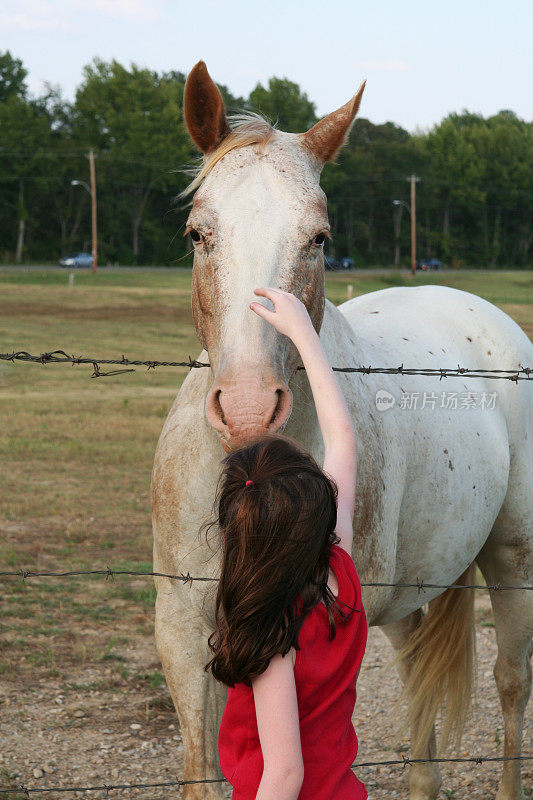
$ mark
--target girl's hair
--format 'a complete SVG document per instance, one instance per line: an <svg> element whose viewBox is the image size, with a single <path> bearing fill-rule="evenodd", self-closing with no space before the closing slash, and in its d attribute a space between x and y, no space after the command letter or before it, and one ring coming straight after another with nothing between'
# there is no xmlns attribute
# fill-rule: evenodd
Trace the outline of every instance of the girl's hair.
<svg viewBox="0 0 533 800"><path fill-rule="evenodd" d="M331 546L341 540L334 533L337 517L337 488L333 480L327 477L314 460L295 440L278 435L269 435L224 457L215 503L219 516L212 525L219 525L222 551L222 566L215 607L216 628L207 641L214 656L204 668L211 671L216 679L231 687L240 682L251 685L251 680L265 671L271 658L279 653L286 655L292 646L298 649L298 634L307 614L323 599L328 613L330 641L337 633L332 608L336 609L341 619L345 618L327 584Z"/></svg>

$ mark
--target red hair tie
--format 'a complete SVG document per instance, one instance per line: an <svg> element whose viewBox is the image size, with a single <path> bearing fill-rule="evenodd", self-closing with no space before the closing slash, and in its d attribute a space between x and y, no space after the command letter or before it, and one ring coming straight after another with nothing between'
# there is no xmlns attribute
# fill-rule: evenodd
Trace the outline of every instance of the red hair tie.
<svg viewBox="0 0 533 800"><path fill-rule="evenodd" d="M247 480L245 484L245 487L249 486L247 485L252 485L254 482L251 480Z"/></svg>

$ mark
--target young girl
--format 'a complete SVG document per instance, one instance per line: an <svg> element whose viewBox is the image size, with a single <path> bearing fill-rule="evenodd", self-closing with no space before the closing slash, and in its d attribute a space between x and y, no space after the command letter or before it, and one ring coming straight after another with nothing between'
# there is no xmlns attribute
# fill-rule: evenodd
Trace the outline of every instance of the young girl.
<svg viewBox="0 0 533 800"><path fill-rule="evenodd" d="M272 434L226 456L217 496L222 548L222 568L216 602L216 629L208 641L214 656L205 668L230 688L219 732L219 754L222 771L233 787L234 800L366 800L367 790L351 769L359 745L351 720L356 697L356 681L367 640L367 625L358 575L351 557L356 469L356 438L346 403L304 306L294 295L272 288L260 288L254 294L269 298L275 310L253 301L250 308L295 343L308 374L325 448L323 470L295 440Z"/></svg>

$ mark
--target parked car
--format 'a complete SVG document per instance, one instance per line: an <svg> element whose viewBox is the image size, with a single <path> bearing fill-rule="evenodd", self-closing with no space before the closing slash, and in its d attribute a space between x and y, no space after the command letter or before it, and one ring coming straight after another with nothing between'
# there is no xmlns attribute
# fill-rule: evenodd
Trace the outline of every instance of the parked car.
<svg viewBox="0 0 533 800"><path fill-rule="evenodd" d="M340 259L337 259L329 255L325 254L324 255L325 270L350 270L355 268L355 264L352 258L344 257Z"/></svg>
<svg viewBox="0 0 533 800"><path fill-rule="evenodd" d="M349 257L343 257L341 260L341 264L343 269L347 270L351 270L355 269L355 263L353 259Z"/></svg>
<svg viewBox="0 0 533 800"><path fill-rule="evenodd" d="M440 260L433 258L429 259L425 259L418 261L417 269L425 271L434 270L438 270L442 269L443 264Z"/></svg>
<svg viewBox="0 0 533 800"><path fill-rule="evenodd" d="M58 263L63 267L87 267L92 266L93 260L92 255L88 253L84 252L74 254L61 258Z"/></svg>
<svg viewBox="0 0 533 800"><path fill-rule="evenodd" d="M342 268L341 263L338 259L332 257L324 253L324 262L326 270L338 270Z"/></svg>

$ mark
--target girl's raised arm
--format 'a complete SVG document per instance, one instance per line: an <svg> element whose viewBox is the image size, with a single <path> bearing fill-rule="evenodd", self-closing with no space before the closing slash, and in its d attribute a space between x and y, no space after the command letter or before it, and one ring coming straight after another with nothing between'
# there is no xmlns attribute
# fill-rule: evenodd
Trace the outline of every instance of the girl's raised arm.
<svg viewBox="0 0 533 800"><path fill-rule="evenodd" d="M311 386L325 448L323 471L334 479L338 487L337 532L342 547L351 555L353 536L353 520L356 479L356 437L353 423L337 379L328 362L318 335L314 328L304 305L294 295L275 288L257 288L255 294L266 297L273 303L274 312L257 302L250 303L250 308L293 341L299 352Z"/></svg>

